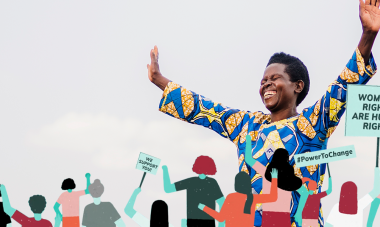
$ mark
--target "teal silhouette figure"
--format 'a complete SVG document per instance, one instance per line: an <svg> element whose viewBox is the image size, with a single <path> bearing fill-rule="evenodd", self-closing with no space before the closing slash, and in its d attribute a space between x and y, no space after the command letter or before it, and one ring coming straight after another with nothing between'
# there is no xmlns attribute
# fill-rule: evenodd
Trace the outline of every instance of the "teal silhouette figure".
<svg viewBox="0 0 380 227"><path fill-rule="evenodd" d="M77 191L73 191L76 187L74 180L70 178L64 180L61 187L64 191L60 196L54 206L54 209L56 213L55 226L60 226L61 221L64 227L66 226L75 227L80 227L79 212L79 198L84 195L89 194L88 188L90 184L90 179L91 175L87 172L85 176L87 180L87 186L85 190ZM62 214L59 209L62 204Z"/></svg>
<svg viewBox="0 0 380 227"><path fill-rule="evenodd" d="M143 227L175 227L169 223L168 218L168 208L167 204L163 201L161 200L157 200L153 202L151 209L150 219L147 218L140 213L135 210L134 207L135 202L138 195L141 191L141 190L140 186L139 188L135 189L126 206L124 210L125 213L136 223L140 226Z"/></svg>
<svg viewBox="0 0 380 227"><path fill-rule="evenodd" d="M88 190L92 197L94 202L86 206L84 210L82 223L82 227L115 227L115 225L118 227L124 227L126 226L120 215L115 208L110 202L102 202L101 197L104 191L104 185L97 178L93 183L89 185Z"/></svg>
<svg viewBox="0 0 380 227"><path fill-rule="evenodd" d="M207 175L216 175L216 166L212 158L205 156L199 156L195 161L192 170L199 175L198 176L185 179L172 184L170 180L168 169L166 165L162 166L163 171L164 189L166 193L170 193L183 190L187 190L187 220L182 220L181 226L196 227L200 226L209 227L215 227L215 219L206 213L198 209L198 204L200 203L204 204L210 208L215 210L216 202L219 206L219 210L222 208L225 198L216 180ZM219 222L219 227L224 227L225 222Z"/></svg>
<svg viewBox="0 0 380 227"><path fill-rule="evenodd" d="M309 191L309 195L305 195L303 196L308 198L307 199L305 206L303 208L299 206L297 210L296 216L302 214L302 222L304 226L313 227L319 227L318 219L319 217L320 200L325 197L332 193L332 179L330 175L329 176L329 185L327 190L326 191L315 194L314 193L318 188L317 182L306 177L301 178L303 183L309 182L308 183L307 187Z"/></svg>
<svg viewBox="0 0 380 227"><path fill-rule="evenodd" d="M44 196L40 195L33 195L29 200L29 204L32 211L34 215L34 217L30 218L25 215L11 206L9 198L7 192L5 185L1 185L0 188L3 200L3 205L5 213L14 220L24 227L52 227L52 226L51 222L47 220L42 218L42 213L45 209L46 205L46 200Z"/></svg>
<svg viewBox="0 0 380 227"><path fill-rule="evenodd" d="M372 201L369 214L367 222L367 227L372 227L373 225L373 223L375 219L376 214L380 205L380 198L379 198L380 196L377 197Z"/></svg>

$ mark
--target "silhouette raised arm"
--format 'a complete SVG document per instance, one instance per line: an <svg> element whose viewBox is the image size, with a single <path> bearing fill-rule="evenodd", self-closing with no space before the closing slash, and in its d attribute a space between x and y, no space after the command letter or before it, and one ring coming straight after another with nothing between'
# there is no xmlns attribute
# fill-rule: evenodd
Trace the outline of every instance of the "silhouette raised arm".
<svg viewBox="0 0 380 227"><path fill-rule="evenodd" d="M171 183L169 174L168 169L166 165L164 165L162 166L163 172L164 187L164 191L167 193L171 193L176 191L176 189L175 184L173 184Z"/></svg>
<svg viewBox="0 0 380 227"><path fill-rule="evenodd" d="M138 194L141 192L141 188L136 188L138 189L135 189L126 206L124 210L125 213L131 218L133 218L136 213L136 209L135 211L134 208L133 208Z"/></svg>
<svg viewBox="0 0 380 227"><path fill-rule="evenodd" d="M246 136L246 142L247 140L245 150L245 161L249 166L253 167L253 165L258 161L256 160L252 157L252 146L250 142L247 141L251 141L251 136L249 135Z"/></svg>
<svg viewBox="0 0 380 227"><path fill-rule="evenodd" d="M90 184L91 184L90 180L91 174L90 173L86 173L85 178L86 176L86 183L87 185L85 191L86 194L89 194L89 190L88 189Z"/></svg>
<svg viewBox="0 0 380 227"><path fill-rule="evenodd" d="M4 212L10 217L12 217L16 210L11 206L7 192L6 187L2 184L1 186L0 184L1 196L2 194L3 204Z"/></svg>
<svg viewBox="0 0 380 227"><path fill-rule="evenodd" d="M374 200L378 195L379 197L380 191L380 171L379 167L377 167L375 168L374 181L374 186L370 193L369 194Z"/></svg>
<svg viewBox="0 0 380 227"><path fill-rule="evenodd" d="M254 196L255 203L268 203L277 201L278 197L278 187L277 189L278 183L277 179L278 177L278 170L275 168L273 168L271 172L272 181L271 184L270 194L259 194Z"/></svg>
<svg viewBox="0 0 380 227"><path fill-rule="evenodd" d="M329 183L328 188L326 191L327 195L331 194L332 190L332 179L330 175L329 179Z"/></svg>

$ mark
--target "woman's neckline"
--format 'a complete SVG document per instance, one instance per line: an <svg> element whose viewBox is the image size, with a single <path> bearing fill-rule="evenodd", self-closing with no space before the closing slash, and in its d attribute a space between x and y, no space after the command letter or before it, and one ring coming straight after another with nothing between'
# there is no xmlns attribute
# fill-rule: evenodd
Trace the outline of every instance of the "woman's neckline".
<svg viewBox="0 0 380 227"><path fill-rule="evenodd" d="M268 116L268 118L264 120L263 124L268 125L275 124L279 124L287 122L294 119L294 118L298 118L300 114L295 115L285 119L280 120L273 122L271 122L271 118L270 114L266 115Z"/></svg>

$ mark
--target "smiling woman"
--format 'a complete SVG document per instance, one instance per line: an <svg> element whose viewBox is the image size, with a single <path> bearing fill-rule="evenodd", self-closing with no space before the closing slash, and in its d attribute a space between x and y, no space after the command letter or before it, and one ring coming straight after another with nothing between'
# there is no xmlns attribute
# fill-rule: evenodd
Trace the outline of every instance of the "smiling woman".
<svg viewBox="0 0 380 227"><path fill-rule="evenodd" d="M297 115L296 107L302 102L308 93L310 81L308 72L306 67L300 59L282 52L280 53L275 53L270 59L261 82L260 91L261 98L267 109L271 111L272 115L272 121L276 121L293 116ZM279 112L279 114L275 113Z"/></svg>
<svg viewBox="0 0 380 227"><path fill-rule="evenodd" d="M269 61L263 77L260 94L263 101L270 114L265 114L261 111L253 112L230 108L212 101L169 80L160 73L158 62L158 50L156 46L150 53L152 63L148 65L148 78L164 92L159 107L160 111L174 117L190 123L200 125L213 130L223 137L227 138L236 145L239 163L239 170L249 173L252 180L252 187L255 194L260 194L262 190L262 176L245 163L245 148L248 142L252 145L252 157L265 166L271 161L274 151L280 148L285 148L289 154L289 164L295 167L294 155L326 149L328 140L336 128L346 108L346 102L347 84L366 84L373 76L377 70L371 51L376 36L380 27L380 15L379 4L366 0L365 4L360 0L360 19L364 30L359 44L348 63L342 72L328 87L326 91L316 103L298 113L296 107L307 95L309 88L308 71L299 59L282 53L276 54ZM323 182L326 164L310 166L294 169L299 178L307 177L318 183L318 192L320 192ZM285 205L289 207L292 225L302 226L302 219L299 214L295 217L298 206L304 207L306 200L300 198L300 193L293 191L291 201ZM255 226L262 226L262 209L260 205L256 210ZM320 226L324 225L321 209L318 218ZM246 135L251 135L251 141L246 141Z"/></svg>

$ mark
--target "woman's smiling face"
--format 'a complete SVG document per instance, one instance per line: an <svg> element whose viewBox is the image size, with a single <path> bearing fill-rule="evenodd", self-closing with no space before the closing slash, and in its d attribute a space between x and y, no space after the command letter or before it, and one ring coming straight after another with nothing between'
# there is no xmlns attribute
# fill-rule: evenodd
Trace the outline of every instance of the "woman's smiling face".
<svg viewBox="0 0 380 227"><path fill-rule="evenodd" d="M264 75L261 81L261 84L259 92L262 100L264 104L269 111L274 112L286 108L295 108L296 106L297 94L301 92L298 87L297 82L291 82L290 77L285 71L286 65L278 63L273 63L268 66L265 70Z"/></svg>

